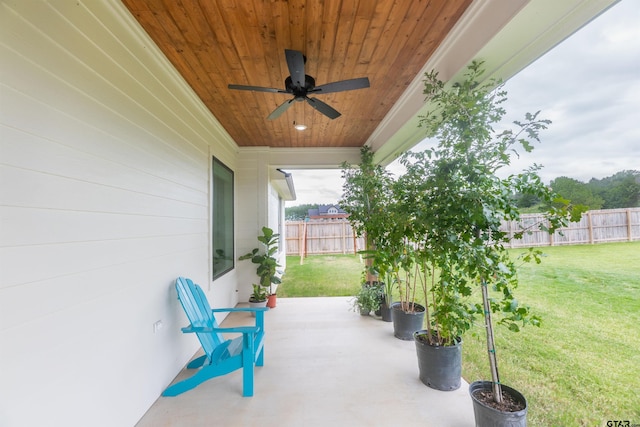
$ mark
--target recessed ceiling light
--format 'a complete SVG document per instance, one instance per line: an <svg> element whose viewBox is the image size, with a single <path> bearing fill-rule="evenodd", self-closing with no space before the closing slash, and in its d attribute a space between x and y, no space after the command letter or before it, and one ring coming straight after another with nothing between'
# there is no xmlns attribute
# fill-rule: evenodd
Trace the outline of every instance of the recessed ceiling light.
<svg viewBox="0 0 640 427"><path fill-rule="evenodd" d="M294 122L294 128L297 130L302 131L307 129L307 126L303 124L301 124Z"/></svg>

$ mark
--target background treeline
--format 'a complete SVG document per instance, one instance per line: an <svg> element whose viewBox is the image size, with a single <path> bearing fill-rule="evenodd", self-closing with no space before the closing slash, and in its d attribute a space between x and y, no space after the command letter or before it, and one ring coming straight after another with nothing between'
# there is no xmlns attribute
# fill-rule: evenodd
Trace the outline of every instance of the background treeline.
<svg viewBox="0 0 640 427"><path fill-rule="evenodd" d="M285 217L287 221L299 221L304 220L308 213L308 209L317 209L320 204L304 204L285 208Z"/></svg>
<svg viewBox="0 0 640 427"><path fill-rule="evenodd" d="M626 170L602 179L592 178L589 182L584 183L572 178L562 176L551 181L550 185L554 191L575 205L584 205L589 210L640 207L640 171L634 170ZM519 208L532 208L531 212L535 212L539 202L535 197L525 197L521 195L517 195Z"/></svg>
<svg viewBox="0 0 640 427"><path fill-rule="evenodd" d="M589 182L585 183L572 178L562 176L551 181L550 185L554 191L575 205L584 205L589 210L640 207L640 170L626 170L601 179L592 178ZM303 220L307 215L309 209L318 208L318 204L305 204L285 208L286 220L292 221ZM522 212L538 212L541 208L539 200L532 196L524 195L515 195L519 207L523 208Z"/></svg>

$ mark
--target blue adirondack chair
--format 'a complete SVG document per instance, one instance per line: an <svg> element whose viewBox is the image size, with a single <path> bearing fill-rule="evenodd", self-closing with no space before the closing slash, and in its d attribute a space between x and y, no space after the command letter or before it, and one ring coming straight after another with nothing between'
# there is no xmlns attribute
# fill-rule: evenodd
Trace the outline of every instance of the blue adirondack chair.
<svg viewBox="0 0 640 427"><path fill-rule="evenodd" d="M254 391L254 366L264 366L264 312L269 308L231 308L211 309L204 293L200 287L188 278L180 277L176 281L176 287L179 299L190 322L189 326L181 329L183 333L195 333L201 344L205 354L193 360L187 365L188 369L199 369L195 374L188 378L170 386L161 394L164 396L175 396L191 389L209 379L227 374L241 368L243 372L243 396L252 396ZM250 311L255 312L255 325L226 328L220 328L214 316L215 312L235 312L238 311ZM232 339L225 339L221 333L241 333L242 335Z"/></svg>

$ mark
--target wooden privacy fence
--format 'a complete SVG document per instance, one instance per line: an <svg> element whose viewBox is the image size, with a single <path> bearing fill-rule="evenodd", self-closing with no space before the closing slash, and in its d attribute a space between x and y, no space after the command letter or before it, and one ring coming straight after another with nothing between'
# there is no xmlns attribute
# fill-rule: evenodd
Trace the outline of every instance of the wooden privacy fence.
<svg viewBox="0 0 640 427"><path fill-rule="evenodd" d="M286 251L287 255L299 255L304 256L318 254L345 254L349 253L354 254L365 248L364 239L356 237L352 228L348 221L344 220L338 220L334 221L286 221Z"/></svg>
<svg viewBox="0 0 640 427"><path fill-rule="evenodd" d="M523 228L530 229L530 233L525 233L522 239L512 239L510 247L515 248L538 246L546 246L586 244L640 240L640 208L626 208L624 209L594 210L584 213L580 221L575 223L570 223L569 227L562 229L551 235L538 229L537 224L544 220L541 214L522 214L520 222L505 222L501 229L512 235ZM342 254L355 253L364 248L364 239L355 237L349 222L345 220L321 221L316 222L286 221L286 255Z"/></svg>
<svg viewBox="0 0 640 427"><path fill-rule="evenodd" d="M640 240L640 208L625 208L626 209L591 210L583 214L580 222L570 223L568 227L557 231L551 235L538 229L536 225L543 221L542 214L522 214L520 222L510 222L503 224L502 230L512 234L523 228L530 228L531 233L525 233L522 239L515 239L511 241L510 247L514 248L523 247L586 244Z"/></svg>

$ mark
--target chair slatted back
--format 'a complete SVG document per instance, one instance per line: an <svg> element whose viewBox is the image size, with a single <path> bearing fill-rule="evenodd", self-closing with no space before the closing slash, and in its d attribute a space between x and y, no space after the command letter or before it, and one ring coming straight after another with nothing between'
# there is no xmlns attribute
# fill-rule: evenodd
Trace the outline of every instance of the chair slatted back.
<svg viewBox="0 0 640 427"><path fill-rule="evenodd" d="M218 324L212 312L204 291L196 284L191 280L180 276L176 281L176 287L179 299L192 326L195 327L202 327L217 328ZM204 351L208 356L212 355L216 347L225 341L221 334L201 333L196 333Z"/></svg>

